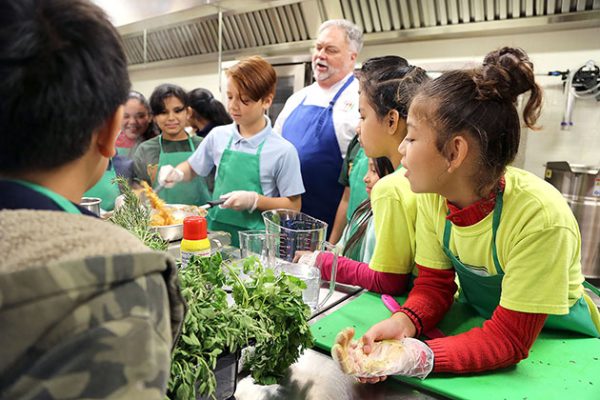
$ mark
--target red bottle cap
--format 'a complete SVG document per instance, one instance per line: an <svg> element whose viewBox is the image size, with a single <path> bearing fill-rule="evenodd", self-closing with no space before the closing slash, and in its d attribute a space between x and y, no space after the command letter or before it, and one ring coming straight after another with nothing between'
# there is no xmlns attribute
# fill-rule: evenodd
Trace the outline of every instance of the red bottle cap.
<svg viewBox="0 0 600 400"><path fill-rule="evenodd" d="M189 216L184 218L183 223L183 239L190 240L201 240L207 238L207 222L205 218L201 216Z"/></svg>

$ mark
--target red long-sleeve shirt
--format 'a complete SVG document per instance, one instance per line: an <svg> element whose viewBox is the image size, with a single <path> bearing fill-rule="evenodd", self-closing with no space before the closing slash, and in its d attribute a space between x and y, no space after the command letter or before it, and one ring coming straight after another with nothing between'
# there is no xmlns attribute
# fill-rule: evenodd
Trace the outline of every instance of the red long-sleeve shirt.
<svg viewBox="0 0 600 400"><path fill-rule="evenodd" d="M462 334L426 341L434 353L434 372L471 373L501 368L513 365L526 358L530 349L545 323L547 315L519 312L498 306L489 320L485 321L481 328L474 328ZM417 335L436 326L451 306L456 289L454 269L448 270L437 270L418 265L418 276L402 310L413 322L417 330ZM450 203L448 205L450 212L447 218L457 225L466 226L479 222L494 210L496 192L492 191L489 197L481 200L464 209L459 209ZM499 183L503 190L504 180Z"/></svg>
<svg viewBox="0 0 600 400"><path fill-rule="evenodd" d="M384 294L397 295L405 294L408 287L409 278L409 274L398 274L381 272L372 270L367 263L360 262L344 257L338 257L338 262L336 276L336 281L340 283L348 284L362 287L370 291ZM331 275L331 267L333 260L333 253L323 252L318 255L317 265L321 265L321 275L324 280L329 280Z"/></svg>

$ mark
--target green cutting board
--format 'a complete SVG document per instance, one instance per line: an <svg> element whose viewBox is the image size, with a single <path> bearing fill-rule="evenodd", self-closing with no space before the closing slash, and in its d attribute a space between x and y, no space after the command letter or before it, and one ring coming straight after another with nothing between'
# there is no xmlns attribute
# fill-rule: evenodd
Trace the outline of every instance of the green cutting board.
<svg viewBox="0 0 600 400"><path fill-rule="evenodd" d="M393 378L447 397L458 399L488 400L501 399L537 399L600 400L600 340L558 331L543 331L534 344L527 359L520 362L517 366L498 370L492 372L467 375L433 374L424 380L395 376ZM374 324L392 315L382 302L379 294L366 292L331 314L326 316L311 326L318 347L329 352L339 331L347 327L355 327L357 337L361 336ZM447 335L457 334L483 324L484 319L476 315L475 311L468 305L455 303L438 328ZM397 301L401 304L405 301L405 297L398 297Z"/></svg>

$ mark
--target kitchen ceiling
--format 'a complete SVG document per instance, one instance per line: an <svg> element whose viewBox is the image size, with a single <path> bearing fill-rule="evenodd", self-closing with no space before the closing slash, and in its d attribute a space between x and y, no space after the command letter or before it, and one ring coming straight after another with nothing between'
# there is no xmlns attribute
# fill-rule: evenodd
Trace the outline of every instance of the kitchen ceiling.
<svg viewBox="0 0 600 400"><path fill-rule="evenodd" d="M352 21L363 28L365 43L375 44L434 39L593 27L600 26L600 0L306 0L300 1L220 0L179 0L166 9L163 1L121 1L119 6L128 9L128 19L117 28L123 37L125 50L131 67L172 65L216 60L220 56L225 60L253 53L270 56L302 52L309 48L320 23L327 19L342 18ZM109 14L118 15L120 10L107 8ZM221 41L219 37L220 26L222 30ZM139 11L136 15L136 4Z"/></svg>

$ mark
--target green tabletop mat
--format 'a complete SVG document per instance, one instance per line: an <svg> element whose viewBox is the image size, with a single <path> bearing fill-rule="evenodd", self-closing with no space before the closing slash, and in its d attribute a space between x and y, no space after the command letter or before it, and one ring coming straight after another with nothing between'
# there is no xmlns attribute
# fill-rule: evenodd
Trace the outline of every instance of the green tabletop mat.
<svg viewBox="0 0 600 400"><path fill-rule="evenodd" d="M499 399L537 399L600 400L600 340L563 332L544 330L534 344L527 359L520 362L517 366L484 373L467 375L433 374L424 380L395 376L393 378L444 396L456 399L490 400ZM382 302L379 294L365 292L331 314L324 317L311 326L317 347L329 352L339 331L347 327L355 327L357 337L363 335L370 326L392 315ZM447 335L451 335L466 331L475 326L481 326L484 319L476 315L474 310L468 305L455 303L438 327ZM405 297L396 297L400 305L405 301Z"/></svg>

